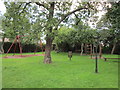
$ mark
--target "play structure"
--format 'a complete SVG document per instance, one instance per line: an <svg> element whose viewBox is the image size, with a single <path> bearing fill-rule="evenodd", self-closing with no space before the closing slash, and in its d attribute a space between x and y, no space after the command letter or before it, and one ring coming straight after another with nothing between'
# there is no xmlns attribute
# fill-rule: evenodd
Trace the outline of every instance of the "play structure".
<svg viewBox="0 0 120 90"><path fill-rule="evenodd" d="M96 54L94 50L95 50L95 46L92 44L85 44L85 51L86 55L90 55L91 57L91 59L95 59L95 56ZM99 45L99 53L97 54L98 58L102 59L103 58L102 55L102 46L104 45L100 44Z"/></svg>
<svg viewBox="0 0 120 90"><path fill-rule="evenodd" d="M44 56L44 54L36 54L37 49L37 45L35 51L34 50L34 54L27 55L23 55L22 52L22 48L20 38L24 36L17 35L14 40L10 47L9 48L6 54L3 58L21 58L25 57L38 56ZM8 54L13 46L14 46L14 54L12 56L8 56ZM18 42L19 49L20 51L20 55L15 55L16 52L16 48ZM40 39L40 47L43 53L43 49L42 42Z"/></svg>

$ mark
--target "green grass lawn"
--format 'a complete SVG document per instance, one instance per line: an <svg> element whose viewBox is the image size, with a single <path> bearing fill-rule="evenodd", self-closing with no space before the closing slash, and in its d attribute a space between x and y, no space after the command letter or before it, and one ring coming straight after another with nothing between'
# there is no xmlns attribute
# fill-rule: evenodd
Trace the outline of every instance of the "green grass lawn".
<svg viewBox="0 0 120 90"><path fill-rule="evenodd" d="M52 52L52 57L53 63L51 64L43 64L43 56L36 56L24 58L14 59L2 59L3 62L2 65L3 72L2 70L3 79L2 77L3 81L2 84L3 88L118 88L118 62L113 62L116 61L118 60L108 60L106 63L103 59L99 59L99 73L96 74L94 71L95 67L95 60L90 58L89 56L81 56L78 54L73 54L72 62L71 60L70 62L67 56L67 53L58 53ZM103 55L106 57L117 57L117 55Z"/></svg>

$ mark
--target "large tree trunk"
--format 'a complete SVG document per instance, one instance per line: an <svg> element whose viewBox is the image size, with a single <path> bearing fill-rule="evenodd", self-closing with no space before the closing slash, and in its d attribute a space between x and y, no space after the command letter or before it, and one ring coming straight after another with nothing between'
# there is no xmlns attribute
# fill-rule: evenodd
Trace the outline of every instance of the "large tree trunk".
<svg viewBox="0 0 120 90"><path fill-rule="evenodd" d="M55 4L54 2L50 2L50 8L48 9L49 13L48 21L47 26L48 24L47 30L48 28L48 33L46 37L46 42L45 51L44 62L45 64L49 64L52 63L51 56L52 43L53 39L54 36L51 36L50 33L52 33L53 26L49 24L53 23L50 21L53 20L54 10L54 5L55 7L54 3ZM50 26L49 27L49 25L50 25Z"/></svg>
<svg viewBox="0 0 120 90"><path fill-rule="evenodd" d="M112 55L114 53L116 45L116 43L114 43L111 53Z"/></svg>
<svg viewBox="0 0 120 90"><path fill-rule="evenodd" d="M84 44L82 42L81 47L81 54L79 55L83 55L83 50Z"/></svg>
<svg viewBox="0 0 120 90"><path fill-rule="evenodd" d="M0 52L1 54L4 53L4 47L3 49L5 38L4 36L2 39L2 41L0 47Z"/></svg>
<svg viewBox="0 0 120 90"><path fill-rule="evenodd" d="M53 40L49 37L47 37L46 40L45 53L44 62L45 64L49 64L52 63L51 56L51 52L52 42Z"/></svg>

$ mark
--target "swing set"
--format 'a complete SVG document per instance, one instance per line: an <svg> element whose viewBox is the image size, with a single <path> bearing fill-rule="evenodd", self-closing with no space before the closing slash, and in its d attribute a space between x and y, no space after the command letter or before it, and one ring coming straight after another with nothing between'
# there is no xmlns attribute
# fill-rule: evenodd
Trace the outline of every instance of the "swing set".
<svg viewBox="0 0 120 90"><path fill-rule="evenodd" d="M3 58L21 58L25 57L38 56L44 56L44 54L36 54L37 50L37 45L35 51L34 50L34 54L27 55L23 55L22 52L22 48L20 38L24 36L17 35L14 40L10 47L9 48L6 54ZM17 43L19 44L20 55L15 55ZM8 52L9 53L11 49L15 44L14 50L14 54L12 56L8 56ZM43 49L42 41L40 39L40 47L42 51L43 52L44 52Z"/></svg>

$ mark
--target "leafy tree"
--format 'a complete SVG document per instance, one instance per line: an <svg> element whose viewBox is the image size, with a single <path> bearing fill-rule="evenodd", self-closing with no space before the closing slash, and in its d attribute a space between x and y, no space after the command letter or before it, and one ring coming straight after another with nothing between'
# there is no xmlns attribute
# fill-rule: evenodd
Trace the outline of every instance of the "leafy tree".
<svg viewBox="0 0 120 90"><path fill-rule="evenodd" d="M10 38L8 39L13 40L17 35L21 35L22 41L24 40L23 36L30 30L30 22L28 16L29 15L31 14L28 12L26 12L27 9L28 11L28 8L25 9L22 7L27 5L23 4L25 3L17 3L13 2L9 3L5 2L6 9L6 13L4 15L4 19L2 21L2 29L3 27L2 31L5 32L1 35L3 36L2 47L3 47L5 37L6 38ZM23 11L20 10L24 10L23 9L25 10Z"/></svg>
<svg viewBox="0 0 120 90"><path fill-rule="evenodd" d="M93 29L87 28L85 27L87 26L81 26L86 28L82 29L80 29L78 30L74 28L63 27L62 26L58 32L58 34L55 38L55 40L54 40L58 47L58 49L60 49L64 51L66 51L74 49L76 47L80 48L81 46L81 54L82 56L84 45L85 44L94 44L95 40L94 42L94 36L96 36L97 32L98 31Z"/></svg>
<svg viewBox="0 0 120 90"><path fill-rule="evenodd" d="M70 49L71 48L75 46L75 42L74 38L75 40L74 36L75 38L75 33L76 33L74 29L73 28L69 28L65 26L62 26L58 31L58 33L54 40L54 42L57 46L57 50L64 51L69 51Z"/></svg>
<svg viewBox="0 0 120 90"><path fill-rule="evenodd" d="M120 1L116 3L113 3L111 8L109 10L108 8L108 13L105 15L107 15L107 19L111 22L112 26L111 27L113 31L113 38L114 36L113 43L113 47L111 53L112 54L113 54L117 43L120 41L120 24L119 26L120 20L120 9L119 11L120 7Z"/></svg>
<svg viewBox="0 0 120 90"><path fill-rule="evenodd" d="M0 40L1 38L2 42L0 42L0 53L4 53L3 45L4 43L3 44L4 38L1 36L3 35L2 28L2 21L4 17L1 13L0 16Z"/></svg>
<svg viewBox="0 0 120 90"><path fill-rule="evenodd" d="M27 17L28 12L23 11L22 13L21 11L23 8L24 3L18 3L12 2L10 3L5 3L6 9L6 13L4 14L5 18L2 23L3 25L3 31L5 32L7 33L5 33L7 37L12 38L13 38L17 35L25 35L23 34L27 32L26 31L30 29L30 25L29 20Z"/></svg>
<svg viewBox="0 0 120 90"><path fill-rule="evenodd" d="M120 41L120 24L119 26L120 20L120 0L119 2L111 3L112 6L109 8L108 9L108 13L107 11L106 15L108 22L110 22L109 28L111 33L112 38L111 36L111 42L113 43L113 47L111 53L112 54L113 54L117 43Z"/></svg>
<svg viewBox="0 0 120 90"><path fill-rule="evenodd" d="M12 7L8 5L8 7L11 7L11 10L15 10L14 11L17 15L17 12L22 14L21 12L27 11L26 12L30 10L25 8L30 5L32 5L37 7L37 6L39 7L31 10L35 10L33 11L39 14L37 15L40 15L40 18L45 19L44 25L42 26L44 26L43 30L46 37L45 39L46 41L45 54L44 63L50 63L52 62L51 57L51 49L52 43L56 34L57 34L58 27L63 23L65 23L69 20L70 16L71 15L75 13L75 12L79 12L83 13L84 11L84 15L89 12L91 12L91 10L94 10L93 2L92 4L88 2L79 3L78 1L78 5L74 6L76 7L72 9L74 10L71 10L72 2L50 2L42 1L44 2L39 1L41 2L34 2L22 3L24 4L22 8L19 7L23 4L19 3L13 3L13 5ZM13 16L13 13L11 13L10 16ZM12 4L12 3L10 4L11 6ZM17 9L19 10L16 10Z"/></svg>

